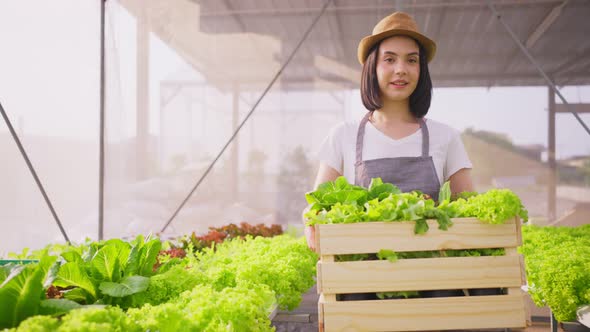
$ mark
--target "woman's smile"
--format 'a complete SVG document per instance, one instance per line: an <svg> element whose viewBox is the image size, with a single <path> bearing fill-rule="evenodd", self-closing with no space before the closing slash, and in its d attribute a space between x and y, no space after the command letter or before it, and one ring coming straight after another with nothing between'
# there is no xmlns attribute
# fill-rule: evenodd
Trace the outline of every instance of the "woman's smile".
<svg viewBox="0 0 590 332"><path fill-rule="evenodd" d="M405 88L408 84L408 82L404 80L397 80L393 82L388 83L390 84L389 85L396 89L401 89Z"/></svg>

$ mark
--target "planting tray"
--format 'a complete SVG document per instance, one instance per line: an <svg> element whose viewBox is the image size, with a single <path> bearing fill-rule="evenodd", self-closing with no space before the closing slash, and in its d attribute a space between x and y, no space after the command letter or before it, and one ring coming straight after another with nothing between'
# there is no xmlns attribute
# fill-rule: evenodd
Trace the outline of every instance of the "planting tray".
<svg viewBox="0 0 590 332"><path fill-rule="evenodd" d="M414 222L371 222L365 223L316 225L316 243L320 256L317 268L318 291L320 298L318 302L319 326L320 331L406 331L505 328L525 328L530 319L525 307L524 294L520 287L525 284L524 264L522 256L515 249L521 244L520 221L516 218L499 225L490 225L473 218L453 218L454 225L447 231L439 230L436 220L428 220L429 230L425 235L414 235ZM334 255L377 253L384 248L398 252L467 249L479 249L483 248L505 248L506 256L454 257L403 259L393 262L382 260L335 262ZM357 300L343 301L337 300L337 294L373 293L377 292L482 289L507 289L506 294L499 295L442 297L378 300Z"/></svg>
<svg viewBox="0 0 590 332"><path fill-rule="evenodd" d="M13 263L14 264L19 264L21 265L33 263L37 263L39 262L38 260L26 259L17 259L15 260L0 260L0 266L1 266Z"/></svg>

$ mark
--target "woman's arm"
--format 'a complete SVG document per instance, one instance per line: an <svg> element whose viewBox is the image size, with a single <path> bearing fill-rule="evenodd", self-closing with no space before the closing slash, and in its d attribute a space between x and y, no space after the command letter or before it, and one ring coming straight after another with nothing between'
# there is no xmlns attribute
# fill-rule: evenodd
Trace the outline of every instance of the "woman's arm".
<svg viewBox="0 0 590 332"><path fill-rule="evenodd" d="M456 172L449 178L452 195L456 195L462 192L467 191L474 191L471 175L471 169L467 168L463 168Z"/></svg>
<svg viewBox="0 0 590 332"><path fill-rule="evenodd" d="M316 178L314 186L315 191L321 184L326 182L333 181L341 175L338 171L324 163L320 163L320 166ZM306 238L307 243L309 248L316 251L315 244L315 228L312 226L304 226L304 231ZM302 213L302 219L305 225L305 218L303 215L309 210L309 206L304 209Z"/></svg>
<svg viewBox="0 0 590 332"><path fill-rule="evenodd" d="M322 184L327 182L336 180L338 177L342 175L342 174L330 166L325 163L320 163L319 169L316 178L314 186L314 190L317 190L318 186Z"/></svg>

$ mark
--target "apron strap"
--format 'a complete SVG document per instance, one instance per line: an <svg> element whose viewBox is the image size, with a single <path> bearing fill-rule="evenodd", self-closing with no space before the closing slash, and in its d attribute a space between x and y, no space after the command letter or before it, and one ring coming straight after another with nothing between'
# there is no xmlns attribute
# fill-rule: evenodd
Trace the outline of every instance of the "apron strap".
<svg viewBox="0 0 590 332"><path fill-rule="evenodd" d="M355 165L360 165L362 162L362 152L363 148L364 136L366 124L371 116L372 112L368 112L361 121L357 133L356 148L355 161ZM422 157L429 157L429 132L425 121L422 117L419 122L420 122L420 126L422 135Z"/></svg>
<svg viewBox="0 0 590 332"><path fill-rule="evenodd" d="M422 157L428 157L429 155L429 133L428 128L424 119L425 118L421 118L420 120L420 124L422 135Z"/></svg>
<svg viewBox="0 0 590 332"><path fill-rule="evenodd" d="M360 123L359 128L357 132L356 148L356 152L355 165L360 165L362 162L362 155L364 136L366 123L367 123L372 113L372 111L370 111L364 116Z"/></svg>

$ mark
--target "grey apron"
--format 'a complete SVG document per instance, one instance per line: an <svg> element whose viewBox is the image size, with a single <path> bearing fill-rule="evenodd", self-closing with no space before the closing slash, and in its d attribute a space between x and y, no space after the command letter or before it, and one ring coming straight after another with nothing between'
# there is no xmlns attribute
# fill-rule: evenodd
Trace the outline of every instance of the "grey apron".
<svg viewBox="0 0 590 332"><path fill-rule="evenodd" d="M404 193L413 190L419 190L437 200L440 186L432 158L429 155L429 132L424 120L420 118L420 125L422 136L422 152L420 157L407 157L385 158L363 161L362 156L365 128L371 113L369 112L362 120L359 126L356 143L355 184L365 187L368 187L372 178L379 177L386 183L391 183L399 187ZM376 293L357 293L353 294L341 294L337 295L337 300L344 301L372 300L377 299ZM458 290L447 290L443 291L420 292L420 297L456 296L462 293ZM450 292L448 293L437 293L435 292Z"/></svg>
<svg viewBox="0 0 590 332"><path fill-rule="evenodd" d="M429 134L427 126L424 120L420 118L420 125L422 136L422 152L420 157L409 157L383 158L363 161L362 157L365 128L371 114L369 111L362 120L359 126L356 143L355 184L365 187L369 186L372 178L380 177L384 183L391 183L399 187L402 192L408 192L414 190L419 190L431 196L434 200L438 200L440 185L436 172L433 160L429 153Z"/></svg>

